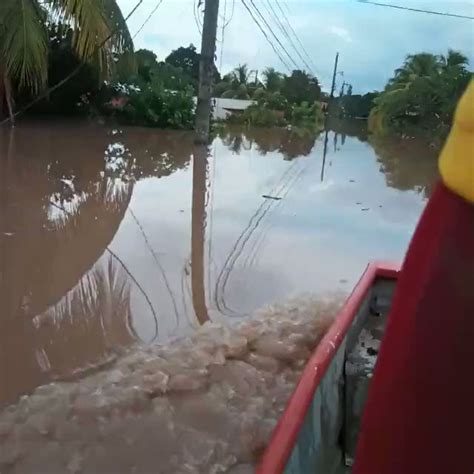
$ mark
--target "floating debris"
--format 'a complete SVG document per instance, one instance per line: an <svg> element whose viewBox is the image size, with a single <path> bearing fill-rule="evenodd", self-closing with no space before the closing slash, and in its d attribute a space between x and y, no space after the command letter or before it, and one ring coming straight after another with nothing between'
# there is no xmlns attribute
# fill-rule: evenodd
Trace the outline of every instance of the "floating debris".
<svg viewBox="0 0 474 474"><path fill-rule="evenodd" d="M263 198L268 199L274 200L278 201L282 199L281 197L272 196L268 195L262 195Z"/></svg>

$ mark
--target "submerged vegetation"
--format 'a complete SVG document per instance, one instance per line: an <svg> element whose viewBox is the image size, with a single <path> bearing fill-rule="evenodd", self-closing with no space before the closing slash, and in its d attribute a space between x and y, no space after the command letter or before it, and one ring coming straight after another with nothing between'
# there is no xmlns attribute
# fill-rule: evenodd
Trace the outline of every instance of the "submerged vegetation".
<svg viewBox="0 0 474 474"><path fill-rule="evenodd" d="M93 2L85 0L29 0L24 2L4 0L0 4L0 115L14 117L14 112L35 100L31 113L47 113L56 115L75 114L112 117L121 123L168 128L192 128L199 75L200 54L193 45L176 48L161 62L151 50L134 51L133 39L116 0ZM334 99L332 113L343 117L368 119L371 133L410 136L422 134L443 138L447 133L457 101L471 78L467 58L461 52L450 50L446 55L423 53L409 55L401 67L396 70L382 92L371 92L364 95L353 93L352 86L344 83L339 95ZM328 101L327 93L322 92L318 78L302 70L294 70L288 75L269 67L260 74L244 63L222 77L216 67L214 71L215 97L252 100L253 104L240 115L233 115L229 121L255 126L295 126L318 128L323 118L322 110Z"/></svg>
<svg viewBox="0 0 474 474"><path fill-rule="evenodd" d="M422 53L408 56L402 66L395 71L394 75L388 82L383 92L374 99L374 106L370 112L369 121L370 130L375 133L381 133L394 132L401 135L428 134L432 136L444 137L448 132L456 105L472 76L467 67L468 62L466 57L459 52L450 50L446 56L439 56L427 53Z"/></svg>
<svg viewBox="0 0 474 474"><path fill-rule="evenodd" d="M289 77L271 68L265 69L263 73L263 82L259 81L257 71L249 71L247 65L239 65L235 70L223 77L223 81L216 85L216 96L224 98L242 99L255 101L241 114L232 116L227 120L233 123L239 123L251 126L262 126L267 127L293 125L302 127L317 128L321 125L323 116L319 102L322 98L321 88L317 79L304 71L294 70ZM253 73L255 78L251 83L249 79Z"/></svg>

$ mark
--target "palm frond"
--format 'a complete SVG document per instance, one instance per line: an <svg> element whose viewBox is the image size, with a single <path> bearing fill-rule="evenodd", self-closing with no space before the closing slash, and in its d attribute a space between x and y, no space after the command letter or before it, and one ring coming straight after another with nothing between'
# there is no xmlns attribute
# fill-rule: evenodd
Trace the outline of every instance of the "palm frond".
<svg viewBox="0 0 474 474"><path fill-rule="evenodd" d="M104 5L105 17L110 30L111 31L115 32L110 41L110 46L114 53L119 54L130 52L134 50L133 40L124 17L119 6L118 5L116 0L104 0Z"/></svg>
<svg viewBox="0 0 474 474"><path fill-rule="evenodd" d="M44 12L35 0L0 0L0 60L6 69L7 74L18 80L19 87L27 87L36 92L47 82L48 60L47 33L44 25Z"/></svg>
<svg viewBox="0 0 474 474"><path fill-rule="evenodd" d="M116 0L50 0L51 11L60 17L61 21L69 24L73 27L75 48L79 57L86 61L91 62L97 61L104 76L109 74L115 61L116 56L133 50L133 42L127 25Z"/></svg>
<svg viewBox="0 0 474 474"><path fill-rule="evenodd" d="M93 56L99 43L107 38L109 31L104 15L104 0L50 0L51 11L53 15L57 16L62 23L70 24L74 32L74 41L76 50L80 58L88 60Z"/></svg>

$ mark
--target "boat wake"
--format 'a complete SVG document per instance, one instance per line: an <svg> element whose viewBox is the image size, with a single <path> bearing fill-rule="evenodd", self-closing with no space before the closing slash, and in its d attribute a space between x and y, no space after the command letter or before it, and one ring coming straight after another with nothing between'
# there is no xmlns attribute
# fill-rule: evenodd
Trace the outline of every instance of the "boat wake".
<svg viewBox="0 0 474 474"><path fill-rule="evenodd" d="M41 387L8 408L0 416L0 472L5 473L187 473L252 472L311 352L318 343L331 323L342 301L341 295L322 299L300 298L286 304L265 308L244 321L230 326L207 323L192 336L168 344L136 347L121 358L110 368L74 382L60 382Z"/></svg>

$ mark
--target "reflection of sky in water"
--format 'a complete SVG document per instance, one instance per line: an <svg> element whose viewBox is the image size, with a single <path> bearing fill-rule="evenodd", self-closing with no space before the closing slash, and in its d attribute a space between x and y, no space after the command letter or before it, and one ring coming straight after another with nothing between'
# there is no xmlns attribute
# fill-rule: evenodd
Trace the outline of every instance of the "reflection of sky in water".
<svg viewBox="0 0 474 474"><path fill-rule="evenodd" d="M237 313L247 313L265 304L283 300L299 293L314 293L351 288L369 261L379 259L402 260L418 218L425 204L425 196L413 190L402 191L388 186L374 152L369 144L350 137L334 152L330 133L324 181L320 181L323 141L319 137L311 155L284 162L278 152L269 152L263 157L255 146L236 155L218 139L214 143L209 168L211 187L208 204L204 264L207 301L210 317L220 317L214 303L216 281L229 255L235 255L226 271L224 298L228 307ZM136 183L130 206L140 222L166 273L179 309L178 324L172 310L171 297L134 221L127 214L113 242L112 246L123 258L140 281L160 315L161 337L182 332L196 318L191 315L190 275L192 167L162 178L148 178ZM149 310L143 298L134 290L132 299L137 331L145 337L150 333ZM268 209L248 239L232 254L233 246L250 222L256 224L261 214L251 219L262 204ZM280 201L263 200L262 195L273 194L284 198ZM185 318L185 305L189 314Z"/></svg>
<svg viewBox="0 0 474 474"><path fill-rule="evenodd" d="M16 362L0 369L0 404L58 376L81 373L114 358L120 347L129 345L136 335L144 341L164 340L191 332L198 322L193 303L201 321L239 318L262 306L307 293L319 294L340 289L349 291L371 259L402 260L436 173L436 161L426 150L395 142L367 141L360 123L352 124L351 135L334 147L334 134L330 131L323 183L320 176L325 138L299 137L286 130L249 129L243 138L241 131L229 129L211 145L207 177L203 166L194 168L189 158L200 151L193 146L193 133L130 128L117 133L85 124L49 124L19 126L12 136L15 146L7 149L0 174L8 185L1 195L0 243L6 247L0 270L5 277L0 289L5 328L0 345ZM283 199L264 199L263 194Z"/></svg>

